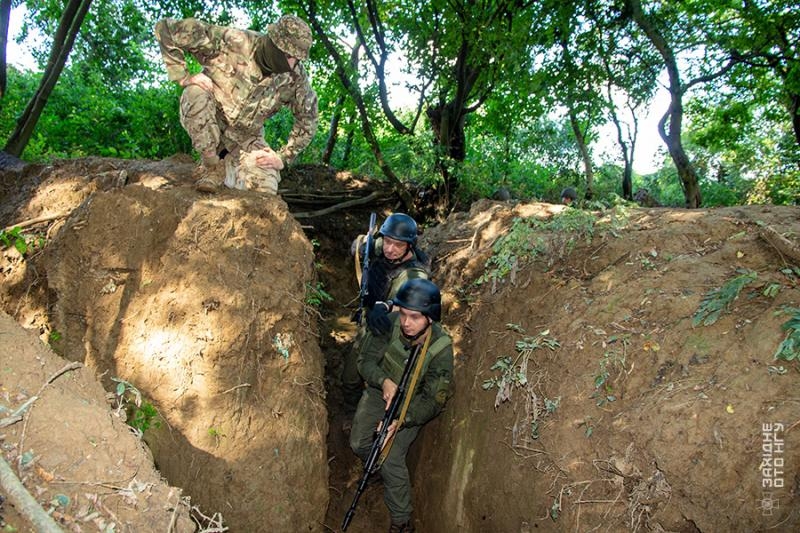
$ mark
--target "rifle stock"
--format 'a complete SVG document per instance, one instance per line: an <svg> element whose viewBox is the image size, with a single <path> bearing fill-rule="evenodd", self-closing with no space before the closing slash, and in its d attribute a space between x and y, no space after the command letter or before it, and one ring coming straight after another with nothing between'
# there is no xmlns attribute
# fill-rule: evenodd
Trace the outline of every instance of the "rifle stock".
<svg viewBox="0 0 800 533"><path fill-rule="evenodd" d="M354 320L357 324L361 325L364 313L365 304L368 293L368 279L370 254L372 251L374 241L373 236L376 223L376 213L371 213L370 218L368 231L366 237L365 250L362 262L361 283L359 297L359 308L354 316Z"/></svg>
<svg viewBox="0 0 800 533"><path fill-rule="evenodd" d="M346 530L354 515L356 507L361 495L365 490L370 476L376 472L381 466L380 461L381 453L386 442L389 427L393 421L397 419L407 391L408 384L423 345L420 343L414 347L406 364L395 394L386 410L379 429L374 439L367 459L364 465L364 471L358 484L354 498L343 520L342 531Z"/></svg>

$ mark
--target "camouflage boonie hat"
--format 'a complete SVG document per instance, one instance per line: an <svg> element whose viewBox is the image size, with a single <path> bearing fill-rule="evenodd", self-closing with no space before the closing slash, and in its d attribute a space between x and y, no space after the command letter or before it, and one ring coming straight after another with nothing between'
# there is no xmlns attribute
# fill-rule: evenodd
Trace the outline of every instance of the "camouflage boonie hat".
<svg viewBox="0 0 800 533"><path fill-rule="evenodd" d="M312 44L312 35L309 26L299 17L292 15L284 15L276 23L267 25L267 34L279 50L300 60L307 60L309 50Z"/></svg>

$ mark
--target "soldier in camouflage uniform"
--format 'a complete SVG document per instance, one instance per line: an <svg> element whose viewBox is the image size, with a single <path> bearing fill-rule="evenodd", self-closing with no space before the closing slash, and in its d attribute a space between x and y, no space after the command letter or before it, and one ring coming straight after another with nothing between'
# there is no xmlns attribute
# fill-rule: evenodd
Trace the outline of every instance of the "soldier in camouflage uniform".
<svg viewBox="0 0 800 533"><path fill-rule="evenodd" d="M379 471L384 484L384 499L391 516L390 533L413 532L411 485L406 460L407 451L423 426L441 412L450 394L454 362L452 339L439 323L441 316L441 298L438 286L426 279L412 279L402 285L394 298L389 316L391 327L385 334L373 336L371 332L367 333L371 338L358 360L358 367L368 385L358 405L350 438L350 447L363 461L368 458L376 429L396 392L411 351L417 345L422 345L419 357L421 366L412 374L417 378L411 381L407 393L410 400L389 428L389 434L394 436L394 440Z"/></svg>
<svg viewBox="0 0 800 533"><path fill-rule="evenodd" d="M345 432L350 426L350 419L354 413L364 388L364 381L357 370L357 359L360 351L365 348L365 332L368 328L375 334L387 333L391 326L388 317L388 307L384 302L394 297L404 282L418 278L428 279L427 256L416 245L418 235L417 224L413 218L404 213L395 213L386 218L380 228L371 250L367 283L368 293L364 303L364 309L360 310L366 320L362 320L354 344L345 356L342 373L342 388L346 421L344 426ZM365 236L361 235L354 241L353 250L358 278L365 249Z"/></svg>
<svg viewBox="0 0 800 533"><path fill-rule="evenodd" d="M223 182L228 187L277 194L280 172L289 163L310 143L316 131L318 118L317 98L301 61L307 59L312 40L310 27L297 16L287 15L267 27L267 34L212 25L191 18L182 20L164 19L156 24L155 31L170 80L177 81L184 89L180 101L180 118L202 160L196 172L196 188L203 192L215 192ZM277 152L269 147L263 136L263 122L284 108L289 106L294 118L294 125L286 145ZM191 54L202 67L202 72L194 74L187 73L185 53Z"/></svg>

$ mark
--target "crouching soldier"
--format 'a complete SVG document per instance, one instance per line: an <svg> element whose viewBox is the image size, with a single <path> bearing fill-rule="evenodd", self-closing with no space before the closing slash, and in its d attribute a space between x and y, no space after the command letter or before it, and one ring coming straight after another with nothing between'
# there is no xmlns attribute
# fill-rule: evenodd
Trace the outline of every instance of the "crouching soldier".
<svg viewBox="0 0 800 533"><path fill-rule="evenodd" d="M420 346L415 366L411 372L399 416L389 427L389 438L394 437L384 448L384 458L380 471L384 487L384 499L391 516L390 532L413 532L411 483L406 461L407 451L422 427L441 412L449 395L453 370L453 356L452 339L439 323L441 316L441 296L436 284L426 279L413 279L404 283L389 304L392 311L388 316L391 323L391 329L383 335L373 335L364 351L358 357L358 368L368 385L358 405L350 437L351 448L364 461L368 457L376 430L397 391L407 361L413 350Z"/></svg>

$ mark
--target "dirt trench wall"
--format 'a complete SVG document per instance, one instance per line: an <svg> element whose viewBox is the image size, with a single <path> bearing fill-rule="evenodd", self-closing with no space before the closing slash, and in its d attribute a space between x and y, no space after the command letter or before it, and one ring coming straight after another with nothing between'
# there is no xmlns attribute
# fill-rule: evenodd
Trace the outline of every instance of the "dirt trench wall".
<svg viewBox="0 0 800 533"><path fill-rule="evenodd" d="M456 336L456 392L443 415L422 432L414 454L416 517L430 531L554 531L599 529L617 531L797 531L800 526L800 407L797 364L772 360L786 333L780 326L789 319L783 306L800 306L800 278L781 272L789 265L759 236L757 220L796 238L800 231L798 208L752 207L711 210L628 210L613 231L597 231L591 243L580 241L574 249L555 247L550 254L566 254L548 269L548 256L523 267L496 288L470 286L484 271L492 246L516 216L548 218L554 207L541 204L511 206L487 202L426 233L426 244L441 258L435 277L445 288L445 321ZM705 295L739 273L738 268L758 274L714 325L693 327L692 319ZM511 397L494 408L498 389L483 390L484 382L501 374L490 367L502 356L510 356L531 386L512 386ZM545 332L561 344L552 351L541 347L522 357L515 344ZM764 425L770 425L769 437L783 440L769 460L781 459L781 472L763 468ZM780 288L770 297L764 291L774 283ZM603 385L595 386L604 369L608 372ZM546 400L559 402L548 412Z"/></svg>
<svg viewBox="0 0 800 533"><path fill-rule="evenodd" d="M195 532L195 525L190 518L188 506L181 504L182 490L167 485L153 466L151 454L120 417L112 415L106 400L106 394L93 371L64 359L52 352L32 331L23 329L5 312L0 311L0 414L0 420L17 411L25 418L2 428L0 453L31 495L64 531L111 530L132 533L144 531L172 531L186 533ZM4 531L35 531L28 517L16 516L11 496L0 491L0 523L7 522Z"/></svg>
<svg viewBox="0 0 800 533"><path fill-rule="evenodd" d="M160 471L204 509L222 513L231 531L317 531L327 505L326 421L323 379L324 362L315 338L314 318L304 304L307 287L315 282L312 247L281 199L234 193L202 197L188 187L153 190L136 184L109 192L98 192L73 213L45 253L48 282L54 304L52 325L62 336L54 346L69 359L83 361L102 375L110 389L112 376L132 383L159 411L163 424L144 433Z"/></svg>

